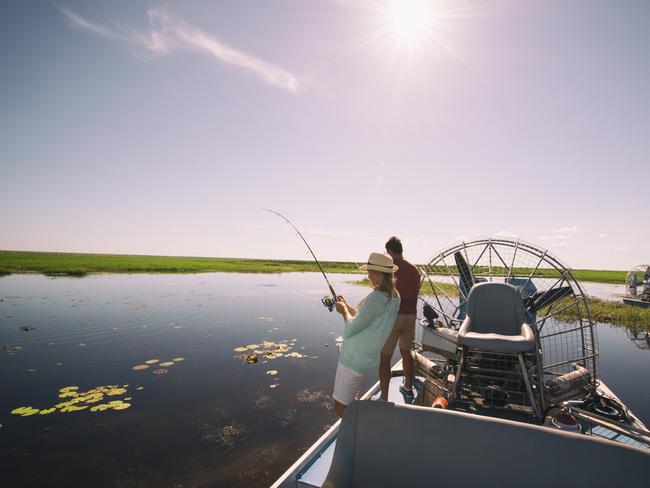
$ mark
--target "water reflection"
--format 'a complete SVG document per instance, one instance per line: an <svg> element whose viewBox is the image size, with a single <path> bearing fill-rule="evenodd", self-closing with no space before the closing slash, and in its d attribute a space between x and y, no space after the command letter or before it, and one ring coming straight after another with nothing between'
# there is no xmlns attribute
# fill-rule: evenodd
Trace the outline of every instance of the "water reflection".
<svg viewBox="0 0 650 488"><path fill-rule="evenodd" d="M650 350L650 332L644 331L639 331L633 328L631 328L626 330L627 336L638 349L645 350Z"/></svg>

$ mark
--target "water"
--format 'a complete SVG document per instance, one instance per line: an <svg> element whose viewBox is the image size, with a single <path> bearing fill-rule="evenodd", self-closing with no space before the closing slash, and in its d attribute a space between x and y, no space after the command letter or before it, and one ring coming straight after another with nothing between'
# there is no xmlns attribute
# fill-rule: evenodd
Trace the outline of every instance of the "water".
<svg viewBox="0 0 650 488"><path fill-rule="evenodd" d="M21 275L0 278L0 344L13 353L0 351L0 458L5 468L0 472L1 486L81 485L108 486L268 486L337 419L331 408L331 392L338 354L334 339L343 331L341 317L324 309L319 301L326 289L319 274L251 275L213 273L193 275L97 275L79 279ZM628 339L625 330L599 324L601 376L641 419L650 422L650 388L644 374L650 365L650 351L641 349ZM24 417L9 414L16 407L31 406L42 410L68 400L57 397L60 387L77 386L83 391L110 385L124 387L125 393L106 398L131 404L126 410L97 412L81 411ZM232 349L265 341L293 343L291 350L304 356L299 358L284 357L249 365ZM335 275L335 288L355 304L369 290L344 283L358 276ZM167 360L185 358L171 366L152 365L141 372L131 369L149 359ZM376 374L364 379L364 390L376 380ZM278 370L277 376L266 375L268 370ZM153 373L166 368L167 374Z"/></svg>
<svg viewBox="0 0 650 488"><path fill-rule="evenodd" d="M202 274L198 275L98 275L80 279L19 275L0 278L0 344L9 349L23 347L12 355L0 351L0 457L7 468L0 471L0 486L80 485L92 479L92 486L194 486L217 485L266 486L276 478L336 419L331 407L331 391L338 355L335 341L343 326L340 315L328 312L319 302L326 289L315 274L260 275ZM133 398L127 410L99 412L82 411L21 417L8 413L17 407L28 406L44 409L66 400L57 398L60 387L79 386L81 391L108 385L129 385L126 393L107 400ZM246 364L232 349L247 344L296 339L292 351L310 357L274 359L265 364ZM160 375L153 374L155 365L141 372L131 368L151 358L163 361L181 357L186 358ZM341 284L339 292L356 301L368 291L359 287ZM363 388L369 387L374 379L368 377ZM273 368L278 374L272 377L265 373Z"/></svg>

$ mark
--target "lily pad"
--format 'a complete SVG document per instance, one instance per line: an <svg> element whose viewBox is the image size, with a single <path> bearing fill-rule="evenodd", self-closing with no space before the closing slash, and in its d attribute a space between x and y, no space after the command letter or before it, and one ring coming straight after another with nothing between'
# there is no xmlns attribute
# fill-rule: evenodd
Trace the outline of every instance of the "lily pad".
<svg viewBox="0 0 650 488"><path fill-rule="evenodd" d="M267 375L274 376L278 374L278 371L276 370L270 370L266 372Z"/></svg>
<svg viewBox="0 0 650 488"><path fill-rule="evenodd" d="M254 354L248 354L245 359L247 363L251 364L259 362L258 361L256 354L252 353Z"/></svg>
<svg viewBox="0 0 650 488"><path fill-rule="evenodd" d="M124 388L114 388L107 392L107 396L115 396L124 394L127 390Z"/></svg>
<svg viewBox="0 0 650 488"><path fill-rule="evenodd" d="M239 352L237 353L245 352L247 349L247 347L238 347L233 349L234 352Z"/></svg>
<svg viewBox="0 0 650 488"><path fill-rule="evenodd" d="M113 406L113 410L123 410L128 408L132 405L128 403L121 403L121 404Z"/></svg>
<svg viewBox="0 0 650 488"><path fill-rule="evenodd" d="M175 365L176 364L172 361L166 361L168 362L163 362L158 365L160 366L167 367Z"/></svg>
<svg viewBox="0 0 650 488"><path fill-rule="evenodd" d="M145 370L145 369L149 368L149 365L145 364L141 364L133 367L132 370L137 371Z"/></svg>
<svg viewBox="0 0 650 488"><path fill-rule="evenodd" d="M155 364L159 362L159 359L149 359L151 360L147 360L143 363L150 365Z"/></svg>
<svg viewBox="0 0 650 488"><path fill-rule="evenodd" d="M185 358L181 357L177 357L179 358L173 358L172 361L176 362L180 362L185 360Z"/></svg>

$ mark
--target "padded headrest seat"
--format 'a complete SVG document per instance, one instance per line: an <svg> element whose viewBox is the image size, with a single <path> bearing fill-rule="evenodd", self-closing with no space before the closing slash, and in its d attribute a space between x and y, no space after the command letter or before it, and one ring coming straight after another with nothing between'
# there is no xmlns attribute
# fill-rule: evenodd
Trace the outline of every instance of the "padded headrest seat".
<svg viewBox="0 0 650 488"><path fill-rule="evenodd" d="M511 284L486 282L477 284L471 289L467 302L467 315L459 331L459 343L463 346L497 352L511 353L526 352L532 350L534 346L534 338L531 327L526 323L526 316L524 304L519 289Z"/></svg>

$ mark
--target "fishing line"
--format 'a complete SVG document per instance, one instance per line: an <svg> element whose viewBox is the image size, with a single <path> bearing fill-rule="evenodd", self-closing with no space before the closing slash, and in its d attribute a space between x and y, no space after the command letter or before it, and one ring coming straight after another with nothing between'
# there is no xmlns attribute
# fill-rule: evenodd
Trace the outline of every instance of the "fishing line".
<svg viewBox="0 0 650 488"><path fill-rule="evenodd" d="M325 272L310 246L309 244L302 234L292 222L284 216L278 212L267 208L262 208L262 210L267 211L281 218L289 224L296 232L305 244L311 254L322 274L328 285L329 289L332 294L332 297L327 296L322 299L322 303L331 311L333 310L335 301L338 296L334 290Z"/></svg>

